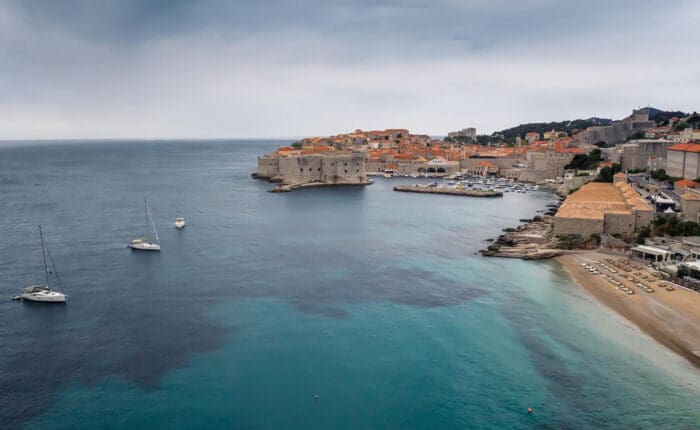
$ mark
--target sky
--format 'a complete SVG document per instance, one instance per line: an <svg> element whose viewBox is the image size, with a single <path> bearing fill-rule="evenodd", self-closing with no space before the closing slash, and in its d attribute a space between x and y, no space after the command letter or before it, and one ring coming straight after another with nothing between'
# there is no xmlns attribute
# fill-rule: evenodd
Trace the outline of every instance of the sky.
<svg viewBox="0 0 700 430"><path fill-rule="evenodd" d="M660 1L598 0L267 0L263 1L203 0L199 1L131 0L0 0L0 139L125 138L253 138L328 135L360 129L407 128L413 132L440 135L466 127L476 127L479 133L489 133L522 123L594 117L621 118L640 106L689 111L700 110L700 55L696 52L700 33L700 2L693 0Z"/></svg>

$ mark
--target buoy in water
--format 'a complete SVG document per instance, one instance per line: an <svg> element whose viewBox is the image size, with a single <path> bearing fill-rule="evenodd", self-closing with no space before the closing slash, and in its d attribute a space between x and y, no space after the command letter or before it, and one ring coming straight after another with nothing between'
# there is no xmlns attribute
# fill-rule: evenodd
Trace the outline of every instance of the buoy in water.
<svg viewBox="0 0 700 430"><path fill-rule="evenodd" d="M532 414L533 410L532 408L527 408L527 412L528 414Z"/></svg>
<svg viewBox="0 0 700 430"><path fill-rule="evenodd" d="M317 394L316 393L314 397L316 401L317 400L319 399L319 395Z"/></svg>

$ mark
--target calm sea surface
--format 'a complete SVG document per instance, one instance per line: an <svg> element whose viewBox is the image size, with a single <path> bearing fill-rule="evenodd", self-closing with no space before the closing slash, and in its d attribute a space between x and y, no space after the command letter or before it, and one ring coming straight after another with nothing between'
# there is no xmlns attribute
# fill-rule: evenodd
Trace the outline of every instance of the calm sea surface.
<svg viewBox="0 0 700 430"><path fill-rule="evenodd" d="M302 429L427 428L540 429L700 429L700 372L589 298L554 264L483 258L475 253L502 229L532 215L554 200L547 193L507 194L502 199L476 199L392 192L392 185L409 180L379 178L370 187L308 190L283 194L266 193L269 184L251 179L258 155L284 143L272 141L188 142L110 142L1 145L0 151L0 428L71 429L297 428ZM38 305L7 300L27 284L42 282L43 270L37 224L44 225L45 235L70 300L66 306ZM144 232L143 196L148 197L162 244L162 253L136 253L125 246ZM173 228L178 188L188 225L182 232Z"/></svg>

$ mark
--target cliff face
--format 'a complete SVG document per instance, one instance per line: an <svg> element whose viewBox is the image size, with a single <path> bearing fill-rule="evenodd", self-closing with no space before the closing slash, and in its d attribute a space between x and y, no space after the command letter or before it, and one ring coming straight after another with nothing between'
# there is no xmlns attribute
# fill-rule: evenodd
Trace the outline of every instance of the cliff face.
<svg viewBox="0 0 700 430"><path fill-rule="evenodd" d="M348 154L314 154L284 157L274 156L264 156L258 158L257 177L288 185L295 185L313 183L336 184L363 184L368 183L366 172L366 164L364 155L356 153Z"/></svg>

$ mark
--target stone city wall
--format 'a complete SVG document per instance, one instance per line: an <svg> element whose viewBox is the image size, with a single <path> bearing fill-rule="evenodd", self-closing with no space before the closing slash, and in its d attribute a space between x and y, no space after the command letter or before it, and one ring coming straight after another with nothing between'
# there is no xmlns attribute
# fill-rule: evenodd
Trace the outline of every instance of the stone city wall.
<svg viewBox="0 0 700 430"><path fill-rule="evenodd" d="M311 154L306 155L286 157L268 156L258 157L257 177L280 182L284 184L301 184L313 182L334 183L367 183L366 172L366 164L364 156L360 154L347 154L333 155Z"/></svg>
<svg viewBox="0 0 700 430"><path fill-rule="evenodd" d="M635 230L635 218L632 213L624 214L606 213L604 216L604 224L602 233L613 234L632 234Z"/></svg>
<svg viewBox="0 0 700 430"><path fill-rule="evenodd" d="M572 218L560 218L554 217L552 220L554 235L571 234L578 234L586 238L592 234L601 234L604 229L604 221L600 219Z"/></svg>

